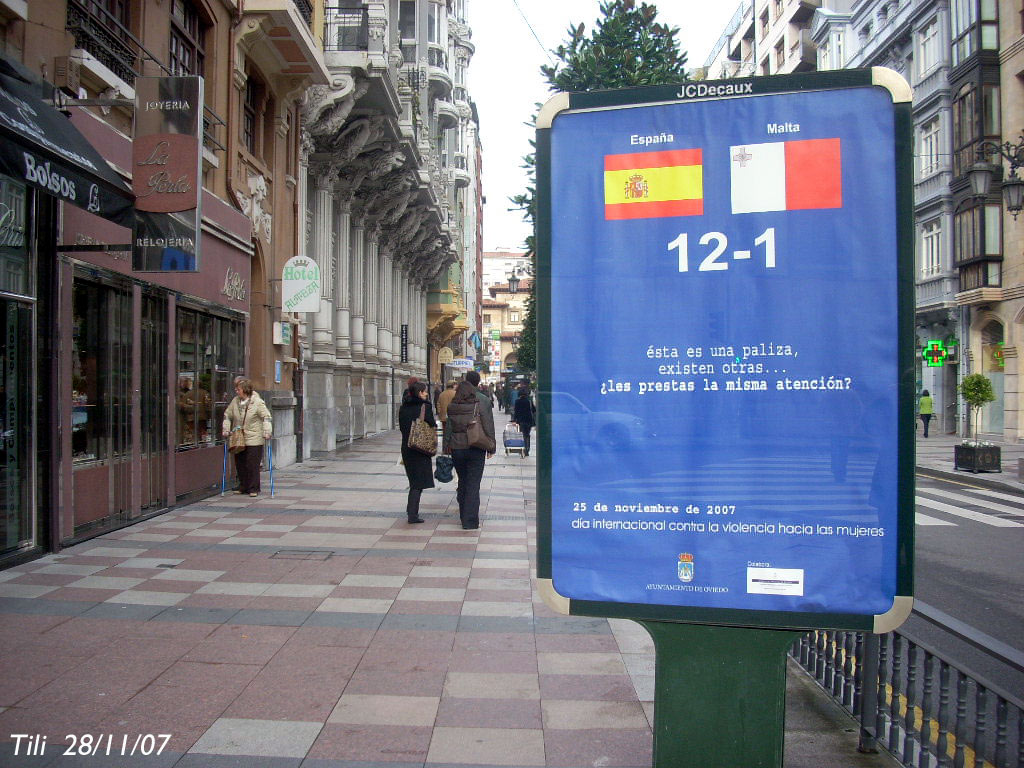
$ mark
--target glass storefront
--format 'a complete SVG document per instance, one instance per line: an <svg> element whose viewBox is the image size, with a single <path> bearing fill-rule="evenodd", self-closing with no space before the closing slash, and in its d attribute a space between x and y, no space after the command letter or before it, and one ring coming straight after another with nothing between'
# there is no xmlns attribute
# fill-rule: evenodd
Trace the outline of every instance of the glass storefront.
<svg viewBox="0 0 1024 768"><path fill-rule="evenodd" d="M0 174L0 474L0 555L31 547L35 541L35 520L33 510L33 419L32 400L34 290L27 233L27 191L24 185Z"/></svg>
<svg viewBox="0 0 1024 768"><path fill-rule="evenodd" d="M75 535L79 536L98 527L106 527L127 521L131 507L131 412L132 318L131 293L128 285L102 281L80 274L75 277L72 294L72 394L71 447L75 478Z"/></svg>
<svg viewBox="0 0 1024 768"><path fill-rule="evenodd" d="M179 449L210 445L219 441L220 427L225 409L234 395L233 379L244 372L244 322L186 309L180 307L177 318L177 338L178 342L177 445Z"/></svg>

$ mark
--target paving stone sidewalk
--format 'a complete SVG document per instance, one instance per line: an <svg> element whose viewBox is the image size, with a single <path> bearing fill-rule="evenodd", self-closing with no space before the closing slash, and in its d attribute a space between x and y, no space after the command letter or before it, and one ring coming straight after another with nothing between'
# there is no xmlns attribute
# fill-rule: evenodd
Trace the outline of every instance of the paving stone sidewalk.
<svg viewBox="0 0 1024 768"><path fill-rule="evenodd" d="M410 527L403 518L407 484L398 456L399 435L395 431L359 442L345 451L275 472L275 497L236 496L212 497L0 573L0 767L87 766L110 768L402 768L651 766L654 647L634 622L558 616L539 601L533 588L535 525L535 458L497 456L485 468L480 531L461 530L452 483L424 493L421 511L427 523ZM857 754L854 724L798 673L790 675L786 766L892 766L885 756ZM48 737L44 755L27 755L27 737L14 756L14 733ZM78 756L64 756L73 735Z"/></svg>

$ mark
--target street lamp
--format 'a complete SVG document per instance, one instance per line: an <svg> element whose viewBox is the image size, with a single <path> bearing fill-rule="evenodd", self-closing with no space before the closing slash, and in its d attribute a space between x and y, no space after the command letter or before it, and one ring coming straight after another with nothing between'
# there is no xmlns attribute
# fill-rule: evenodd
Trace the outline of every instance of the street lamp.
<svg viewBox="0 0 1024 768"><path fill-rule="evenodd" d="M513 273L509 275L508 282L509 289L510 293L516 293L520 281L518 277Z"/></svg>
<svg viewBox="0 0 1024 768"><path fill-rule="evenodd" d="M1016 144L1006 142L1001 145L986 140L979 145L979 152L991 151L997 153L1009 163L1009 175L1002 182L1002 193L1005 210L1013 215L1015 220L1024 206L1024 181L1017 174L1017 169L1024 166L1024 131ZM968 174L973 193L978 197L983 197L988 194L993 176L1002 169L1000 165L979 160L969 169Z"/></svg>

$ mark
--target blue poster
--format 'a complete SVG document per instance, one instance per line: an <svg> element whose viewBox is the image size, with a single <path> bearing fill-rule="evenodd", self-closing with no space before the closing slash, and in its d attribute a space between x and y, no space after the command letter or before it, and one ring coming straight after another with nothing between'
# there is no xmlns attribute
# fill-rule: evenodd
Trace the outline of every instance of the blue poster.
<svg viewBox="0 0 1024 768"><path fill-rule="evenodd" d="M550 254L551 367L548 422L551 438L551 575L555 592L572 600L751 610L879 615L892 608L897 582L898 263L893 100L884 88L866 87L566 112L555 117L550 132L551 249Z"/></svg>

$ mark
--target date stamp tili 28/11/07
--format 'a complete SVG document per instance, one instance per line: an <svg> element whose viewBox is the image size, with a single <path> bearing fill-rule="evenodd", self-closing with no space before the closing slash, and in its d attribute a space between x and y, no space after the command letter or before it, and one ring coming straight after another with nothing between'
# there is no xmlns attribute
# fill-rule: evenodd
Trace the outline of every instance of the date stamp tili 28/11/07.
<svg viewBox="0 0 1024 768"><path fill-rule="evenodd" d="M87 757L94 756L146 756L161 755L173 734L85 734L81 735L71 734L66 735L62 744L47 744L48 736L36 734L11 734L10 738L14 741L14 756L36 757L46 755L48 748L51 754L58 749L62 749L62 755Z"/></svg>

